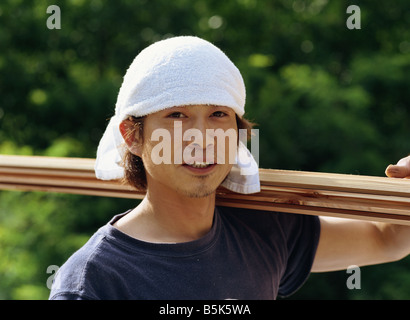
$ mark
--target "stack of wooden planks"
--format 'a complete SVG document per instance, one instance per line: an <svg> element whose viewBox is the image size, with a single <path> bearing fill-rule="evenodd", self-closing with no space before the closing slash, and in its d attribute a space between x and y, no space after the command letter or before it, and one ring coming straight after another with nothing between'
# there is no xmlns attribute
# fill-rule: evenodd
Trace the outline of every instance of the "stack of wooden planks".
<svg viewBox="0 0 410 320"><path fill-rule="evenodd" d="M395 179L391 178L341 174L320 173L282 170L260 169L261 192L247 195L235 193L221 187L217 191L217 205L247 208L277 212L284 212L360 219L364 220L381 221L410 225L410 179ZM36 156L16 156L0 155L0 189L68 193L88 195L142 199L145 194L137 192L127 185L122 184L118 181L102 181L95 178L94 171L94 159L42 157Z"/></svg>
<svg viewBox="0 0 410 320"><path fill-rule="evenodd" d="M121 184L119 181L105 181L99 180L95 177L94 168L95 159L73 158L65 158L30 156L16 156L0 155L0 189L31 191L38 191L68 193L77 194L142 199L144 195L135 191L129 186Z"/></svg>

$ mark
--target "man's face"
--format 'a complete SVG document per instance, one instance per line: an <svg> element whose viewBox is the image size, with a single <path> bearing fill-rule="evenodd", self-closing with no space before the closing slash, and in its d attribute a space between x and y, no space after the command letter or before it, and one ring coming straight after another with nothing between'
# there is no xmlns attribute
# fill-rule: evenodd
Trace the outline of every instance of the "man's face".
<svg viewBox="0 0 410 320"><path fill-rule="evenodd" d="M188 106L171 108L148 115L144 120L144 142L142 148L142 157L147 177L148 190L173 190L182 195L192 197L204 197L213 193L222 182L231 170L236 153L237 141L237 126L235 112L229 107L194 105ZM227 137L230 132L231 136Z"/></svg>

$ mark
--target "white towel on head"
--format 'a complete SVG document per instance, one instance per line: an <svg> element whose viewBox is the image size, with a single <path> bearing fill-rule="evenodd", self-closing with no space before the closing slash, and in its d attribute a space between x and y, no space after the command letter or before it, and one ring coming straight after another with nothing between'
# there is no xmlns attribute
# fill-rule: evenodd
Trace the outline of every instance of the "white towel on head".
<svg viewBox="0 0 410 320"><path fill-rule="evenodd" d="M231 107L239 117L243 117L245 101L245 86L240 72L227 56L218 48L209 42L199 38L190 36L181 36L157 42L140 52L127 70L119 92L115 109L115 114L111 119L102 138L98 147L95 168L97 178L105 180L118 179L124 177L124 169L120 164L122 155L121 147L124 142L119 130L119 124L129 116L140 117L176 106L195 105L215 105ZM236 192L251 193L260 191L259 176L256 163L253 163L254 172L244 175L234 168L223 185ZM248 151L245 146L239 146L238 151L244 149ZM241 167L239 162L233 166Z"/></svg>

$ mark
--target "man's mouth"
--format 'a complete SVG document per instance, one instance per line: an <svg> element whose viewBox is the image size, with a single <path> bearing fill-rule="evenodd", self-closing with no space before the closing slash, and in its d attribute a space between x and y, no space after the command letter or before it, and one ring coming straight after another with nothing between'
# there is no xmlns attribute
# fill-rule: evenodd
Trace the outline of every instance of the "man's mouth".
<svg viewBox="0 0 410 320"><path fill-rule="evenodd" d="M206 168L214 164L212 163L211 163L195 161L191 164L185 164L187 165L194 168L200 168L198 169Z"/></svg>

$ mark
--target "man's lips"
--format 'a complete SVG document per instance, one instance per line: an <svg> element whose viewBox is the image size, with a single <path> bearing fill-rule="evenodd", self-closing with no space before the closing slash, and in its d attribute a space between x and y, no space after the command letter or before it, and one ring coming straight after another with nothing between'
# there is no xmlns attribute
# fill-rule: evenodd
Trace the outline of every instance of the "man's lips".
<svg viewBox="0 0 410 320"><path fill-rule="evenodd" d="M216 165L215 163L211 163L195 161L192 164L184 163L183 166L192 172L196 173L200 173L204 174L210 172Z"/></svg>
<svg viewBox="0 0 410 320"><path fill-rule="evenodd" d="M186 165L196 168L205 168L213 164L214 164L214 162L198 161L191 161L183 164Z"/></svg>

